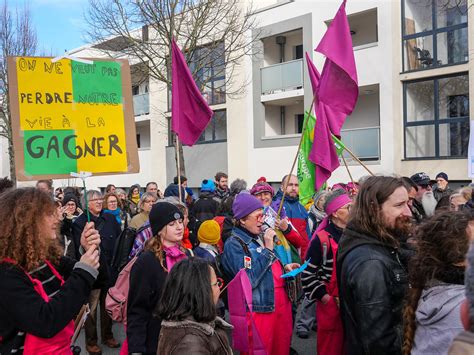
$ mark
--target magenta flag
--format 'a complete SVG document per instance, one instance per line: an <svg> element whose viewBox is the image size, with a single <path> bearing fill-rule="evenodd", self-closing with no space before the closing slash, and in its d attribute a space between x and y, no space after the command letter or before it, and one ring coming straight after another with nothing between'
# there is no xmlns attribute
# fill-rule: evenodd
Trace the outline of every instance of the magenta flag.
<svg viewBox="0 0 474 355"><path fill-rule="evenodd" d="M204 131L213 115L213 112L203 97L194 80L183 55L173 38L172 44L172 131L177 134L181 142L189 146L194 145Z"/></svg>
<svg viewBox="0 0 474 355"><path fill-rule="evenodd" d="M332 22L315 51L322 53L326 58L318 89L318 96L317 119L315 129L315 135L311 152L309 158L317 165L315 185L317 191L331 175L334 170L339 166L339 161L335 146L331 136L332 134L340 138L340 132L346 117L352 113L358 98L358 83L350 29L345 11L346 0L344 0Z"/></svg>
<svg viewBox="0 0 474 355"><path fill-rule="evenodd" d="M255 355L267 355L267 353L255 324L252 313L252 286L245 269L241 269L230 282L227 289L228 297L228 304L231 324L235 327L232 332L233 348L241 352L249 352Z"/></svg>
<svg viewBox="0 0 474 355"><path fill-rule="evenodd" d="M318 88L320 79L320 74L319 72L312 61L308 53L306 51L305 55L308 69L308 73L309 75L313 93L313 96L316 97L317 95Z"/></svg>

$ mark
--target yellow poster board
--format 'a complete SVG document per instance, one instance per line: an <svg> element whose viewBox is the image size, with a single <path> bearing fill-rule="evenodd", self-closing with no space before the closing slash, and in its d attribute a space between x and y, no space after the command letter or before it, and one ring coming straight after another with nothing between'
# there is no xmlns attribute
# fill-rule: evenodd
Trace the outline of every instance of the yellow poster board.
<svg viewBox="0 0 474 355"><path fill-rule="evenodd" d="M9 57L8 62L9 90L17 179L22 180L34 180L48 178L68 178L71 172L89 171L94 175L139 172L138 153L132 103L130 69L127 60L90 59L91 64L68 59L52 62L52 58L42 57Z"/></svg>

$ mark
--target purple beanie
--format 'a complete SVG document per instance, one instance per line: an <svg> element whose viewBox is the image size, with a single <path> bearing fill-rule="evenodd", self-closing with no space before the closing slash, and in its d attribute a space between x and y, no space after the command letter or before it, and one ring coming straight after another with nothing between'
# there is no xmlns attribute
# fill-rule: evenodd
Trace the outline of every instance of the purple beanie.
<svg viewBox="0 0 474 355"><path fill-rule="evenodd" d="M264 182L256 182L258 183L254 184L250 191L250 194L254 195L254 196L264 192L267 192L274 196L274 190L268 183Z"/></svg>
<svg viewBox="0 0 474 355"><path fill-rule="evenodd" d="M233 210L234 218L238 220L250 214L256 210L263 208L263 204L260 200L253 196L247 191L241 191L236 197L233 203L232 210Z"/></svg>

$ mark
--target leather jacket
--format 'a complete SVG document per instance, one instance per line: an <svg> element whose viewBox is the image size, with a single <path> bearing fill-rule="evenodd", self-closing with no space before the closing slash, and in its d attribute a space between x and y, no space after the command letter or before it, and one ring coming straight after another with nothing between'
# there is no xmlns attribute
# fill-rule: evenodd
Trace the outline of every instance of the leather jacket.
<svg viewBox="0 0 474 355"><path fill-rule="evenodd" d="M208 323L201 323L197 322L192 319L188 319L181 321L162 321L157 354L177 355L184 354L232 355L232 350L229 343L227 332L231 331L233 327L222 319L218 317L212 322Z"/></svg>
<svg viewBox="0 0 474 355"><path fill-rule="evenodd" d="M344 327L346 352L350 355L355 354L401 354L402 341L403 337L402 314L403 302L408 285L408 278L406 265L403 261L407 259L406 254L374 237L352 230L350 223L345 230L339 245L337 261L338 279L340 299L341 315Z"/></svg>
<svg viewBox="0 0 474 355"><path fill-rule="evenodd" d="M222 264L225 272L231 280L244 266L244 257L251 258L247 263L246 271L252 287L253 312L269 313L275 311L274 292L274 287L272 269L272 265L276 258L275 254L270 250L262 246L258 241L259 237L251 234L244 229L239 227L234 227L230 238L225 243L222 258ZM245 251L242 245L236 238L239 238L246 246L248 253Z"/></svg>

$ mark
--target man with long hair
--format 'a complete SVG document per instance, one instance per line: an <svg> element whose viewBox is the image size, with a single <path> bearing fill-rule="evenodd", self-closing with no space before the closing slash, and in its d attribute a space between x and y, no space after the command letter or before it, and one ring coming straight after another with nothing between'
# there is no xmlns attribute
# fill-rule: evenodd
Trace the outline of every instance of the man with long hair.
<svg viewBox="0 0 474 355"><path fill-rule="evenodd" d="M347 354L401 354L402 324L402 306L408 284L406 266L400 251L400 243L406 241L411 229L411 213L408 203L408 193L402 179L392 177L376 176L367 179L362 185L351 211L351 217L339 244L337 262L337 274L339 289L341 313L345 337L345 347Z"/></svg>

